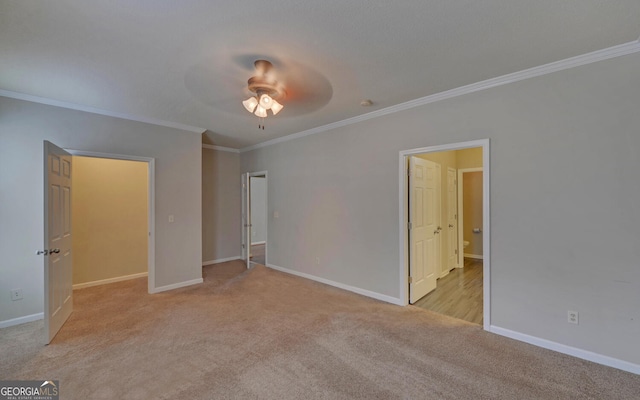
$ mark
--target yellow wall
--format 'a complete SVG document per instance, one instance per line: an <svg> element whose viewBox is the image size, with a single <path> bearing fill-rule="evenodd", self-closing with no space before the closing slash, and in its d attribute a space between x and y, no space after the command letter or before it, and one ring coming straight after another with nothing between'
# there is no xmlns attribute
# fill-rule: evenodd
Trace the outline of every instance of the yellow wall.
<svg viewBox="0 0 640 400"><path fill-rule="evenodd" d="M464 253L481 256L483 253L483 233L478 233L474 234L472 231L473 227L482 228L482 214L483 210L482 205L482 172L475 172L473 173L465 173L463 183L463 216L464 220L463 235L463 239L470 242L469 246L464 250ZM483 158L482 147L458 150L457 168L461 169L472 168L483 168ZM473 181L467 182L467 178ZM467 216L467 212L472 213Z"/></svg>
<svg viewBox="0 0 640 400"><path fill-rule="evenodd" d="M473 233L473 228L478 228L482 230L483 226L483 174L480 170L479 172L467 172L463 174L463 239L471 243L464 250L465 254L476 255L480 256L483 255L483 233Z"/></svg>
<svg viewBox="0 0 640 400"><path fill-rule="evenodd" d="M457 168L461 169L466 168L478 168L483 167L483 163L482 156L483 156L481 147L476 147L478 148L473 148L455 151L457 152Z"/></svg>
<svg viewBox="0 0 640 400"><path fill-rule="evenodd" d="M142 162L73 156L72 173L73 184L72 193L73 281L74 285L147 272L148 210L148 175L147 164Z"/></svg>

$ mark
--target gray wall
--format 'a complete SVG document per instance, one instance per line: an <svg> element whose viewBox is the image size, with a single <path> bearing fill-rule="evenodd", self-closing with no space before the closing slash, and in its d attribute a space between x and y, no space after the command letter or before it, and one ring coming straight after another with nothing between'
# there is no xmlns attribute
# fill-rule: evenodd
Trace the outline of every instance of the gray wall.
<svg viewBox="0 0 640 400"><path fill-rule="evenodd" d="M251 177L251 224L251 234L252 232L251 242L253 243L266 241L266 178L262 177Z"/></svg>
<svg viewBox="0 0 640 400"><path fill-rule="evenodd" d="M400 150L486 138L491 138L491 323L495 326L635 363L640 363L640 267L640 187L637 176L640 166L640 55L633 54L462 96L247 152L241 155L243 171L267 170L269 175L268 196L269 200L268 251L271 264L391 296L399 297L398 156ZM567 324L567 310L580 311L580 325ZM273 211L279 211L279 219L272 219Z"/></svg>
<svg viewBox="0 0 640 400"><path fill-rule="evenodd" d="M48 140L61 147L87 151L150 157L155 158L155 223L156 235L155 252L156 288L201 278L201 135L193 133L110 117L0 97L0 252L3 256L0 262L0 322L43 312L43 256L35 256L35 251L43 248L43 140ZM9 290L22 287L24 300L10 301ZM175 223L168 224L169 214L175 215Z"/></svg>
<svg viewBox="0 0 640 400"><path fill-rule="evenodd" d="M202 148L202 188L203 192L202 213L203 220L202 229L202 258L204 263L241 256L241 186L240 157L238 153L228 152L211 149Z"/></svg>

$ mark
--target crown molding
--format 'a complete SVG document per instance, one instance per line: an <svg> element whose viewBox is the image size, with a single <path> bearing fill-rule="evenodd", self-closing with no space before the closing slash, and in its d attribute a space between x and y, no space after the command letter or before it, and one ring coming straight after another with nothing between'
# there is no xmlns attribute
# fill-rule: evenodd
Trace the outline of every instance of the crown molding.
<svg viewBox="0 0 640 400"><path fill-rule="evenodd" d="M202 148L210 149L219 151L235 153L240 153L240 150L238 149L228 147L218 146L216 145L202 144Z"/></svg>
<svg viewBox="0 0 640 400"><path fill-rule="evenodd" d="M139 122L176 129L202 134L206 129L179 123L141 116L124 113L115 112L92 107L80 105L63 101L46 98L17 92L9 91L0 89L0 96L37 103L59 107L101 115Z"/></svg>
<svg viewBox="0 0 640 400"><path fill-rule="evenodd" d="M560 71L622 56L640 52L640 37L638 40L547 64L475 83L402 103L375 111L292 134L239 149L235 149L219 146L202 145L203 147L222 151L237 152L241 153L331 130L375 118L463 95ZM0 96L60 107L75 110L160 126L202 134L206 129L189 125L129 114L110 111L32 95L0 89Z"/></svg>
<svg viewBox="0 0 640 400"><path fill-rule="evenodd" d="M266 141L258 144L239 149L241 153L327 131L375 118L436 102L524 80L605 60L640 52L640 38L638 40L554 62L513 73L467 85L413 100L357 116L296 133Z"/></svg>

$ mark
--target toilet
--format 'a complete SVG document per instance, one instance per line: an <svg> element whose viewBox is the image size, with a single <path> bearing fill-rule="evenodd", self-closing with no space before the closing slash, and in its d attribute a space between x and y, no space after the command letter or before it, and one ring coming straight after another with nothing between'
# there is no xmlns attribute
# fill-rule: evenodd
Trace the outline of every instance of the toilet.
<svg viewBox="0 0 640 400"><path fill-rule="evenodd" d="M470 242L468 241L463 241L463 247L466 248L467 248Z"/></svg>

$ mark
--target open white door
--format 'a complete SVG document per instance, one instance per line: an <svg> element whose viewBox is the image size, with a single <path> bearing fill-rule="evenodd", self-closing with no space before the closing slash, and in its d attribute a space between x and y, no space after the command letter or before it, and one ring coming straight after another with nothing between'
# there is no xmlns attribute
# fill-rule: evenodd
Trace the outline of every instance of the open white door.
<svg viewBox="0 0 640 400"><path fill-rule="evenodd" d="M436 209L437 195L436 163L415 157L410 157L409 188L409 218L410 228L409 235L410 303L414 303L421 298L436 288L437 273L436 266L437 244L436 237L439 233L438 226L438 214Z"/></svg>
<svg viewBox="0 0 640 400"><path fill-rule="evenodd" d="M44 282L45 286L44 303L44 309L45 343L50 343L72 312L73 306L72 275L71 197L72 184L71 179L72 158L70 154L49 142L45 140L44 145L44 242L45 246L44 255Z"/></svg>
<svg viewBox="0 0 640 400"><path fill-rule="evenodd" d="M241 175L242 183L242 257L246 264L247 268L251 267L250 261L251 255L251 221L250 198L250 176L249 172Z"/></svg>

